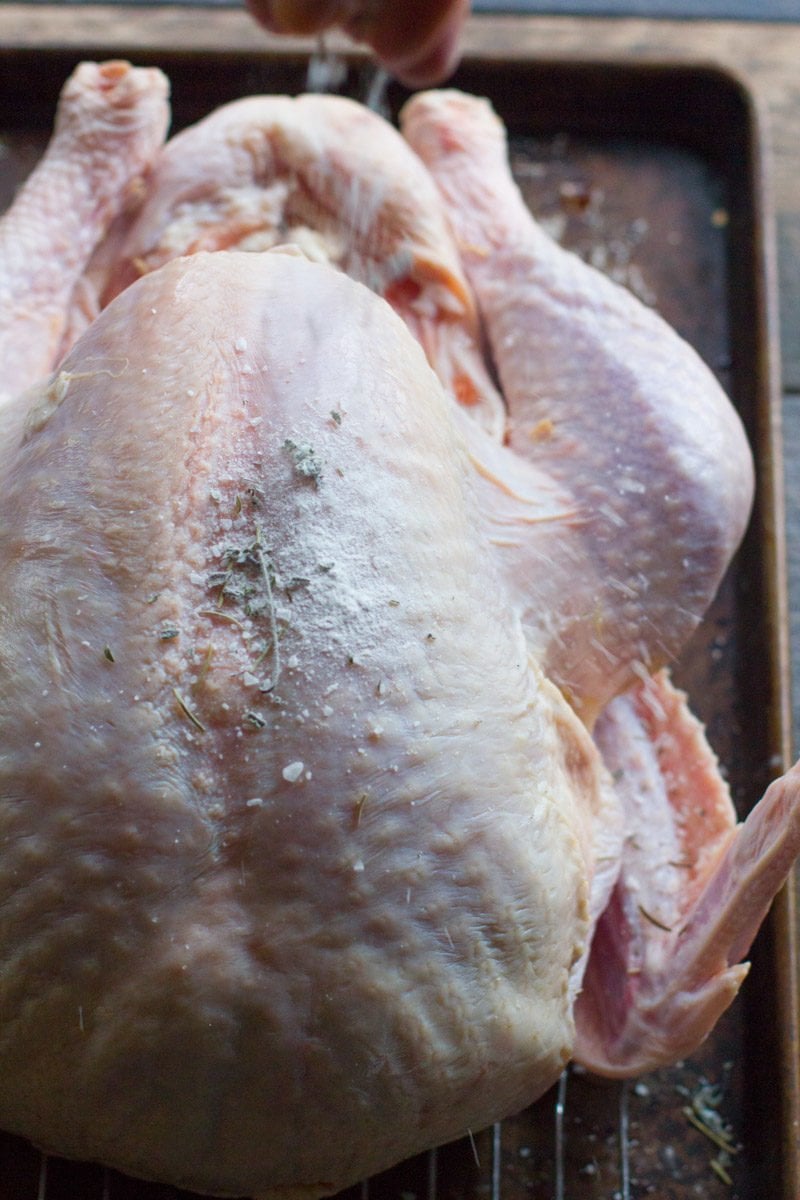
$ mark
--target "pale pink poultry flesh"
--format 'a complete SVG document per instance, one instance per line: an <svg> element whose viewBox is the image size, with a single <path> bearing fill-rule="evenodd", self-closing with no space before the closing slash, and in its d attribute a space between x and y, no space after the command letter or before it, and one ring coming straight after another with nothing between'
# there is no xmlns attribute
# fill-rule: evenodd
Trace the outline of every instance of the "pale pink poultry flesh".
<svg viewBox="0 0 800 1200"><path fill-rule="evenodd" d="M105 303L137 277L182 254L223 249L262 250L287 241L298 245L313 260L333 263L386 298L401 313L444 383L488 431L499 437L504 423L504 407L479 351L477 314L432 178L396 130L364 106L339 96L255 96L226 105L170 140L156 167L148 200L134 220L116 231L110 248L102 246L95 267L95 289Z"/></svg>
<svg viewBox="0 0 800 1200"><path fill-rule="evenodd" d="M701 363L655 316L548 241L526 213L508 174L501 128L484 103L450 92L417 97L403 115L410 151L385 122L340 99L240 101L156 151L163 134L166 86L157 72L84 65L71 82L52 149L0 227L0 270L9 298L0 335L13 392L1 409L3 524L0 530L0 740L0 1124L56 1151L219 1195L325 1194L419 1150L519 1110L547 1088L573 1054L605 1074L631 1074L690 1052L733 996L746 968L736 966L800 848L797 768L775 783L741 829L702 731L663 673L707 607L746 522L753 473L738 419ZM130 95L136 150L125 171L114 120L106 165L93 140L101 96ZM86 188L80 169L88 137L106 198L81 218L81 242L57 259ZM54 246L49 288L38 268L26 294L20 249L40 213L36 244ZM289 203L309 176L336 211ZM351 231L354 194L369 195L374 228ZM131 210L131 187L152 165L138 213ZM321 262L272 248L288 235ZM504 400L482 358L485 327ZM320 162L343 186L326 192ZM89 324L62 362L60 348ZM53 319L32 321L33 301Z"/></svg>
<svg viewBox="0 0 800 1200"><path fill-rule="evenodd" d="M4 368L0 396L10 396L51 369L67 334L70 311L78 321L82 298L72 293L100 239L129 206L141 200L142 176L148 171L166 136L169 117L167 80L159 71L143 69L132 72L124 62L82 63L63 89L54 136L45 158L15 201L13 220L0 222L0 348Z"/></svg>

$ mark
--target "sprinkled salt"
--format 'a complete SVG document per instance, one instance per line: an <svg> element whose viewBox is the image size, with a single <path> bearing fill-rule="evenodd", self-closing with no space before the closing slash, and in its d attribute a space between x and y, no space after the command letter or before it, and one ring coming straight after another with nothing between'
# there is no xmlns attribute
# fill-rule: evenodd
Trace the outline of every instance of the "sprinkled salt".
<svg viewBox="0 0 800 1200"><path fill-rule="evenodd" d="M304 765L302 761L295 761L283 768L282 773L283 778L288 782L295 782L299 780L304 770Z"/></svg>

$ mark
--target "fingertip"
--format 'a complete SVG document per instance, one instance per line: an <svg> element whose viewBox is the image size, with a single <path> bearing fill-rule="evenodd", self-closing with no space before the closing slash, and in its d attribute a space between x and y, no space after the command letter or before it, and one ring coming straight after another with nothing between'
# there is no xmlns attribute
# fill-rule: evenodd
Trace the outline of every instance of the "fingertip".
<svg viewBox="0 0 800 1200"><path fill-rule="evenodd" d="M436 23L409 52L406 45L415 41L407 12L405 22L398 28L391 18L385 18L381 25L374 29L355 28L355 21L350 24L351 32L367 41L386 69L401 82L411 88L429 87L442 83L455 71L461 56L461 37L471 0L451 0L443 19ZM405 37L399 36L402 30L406 30Z"/></svg>
<svg viewBox="0 0 800 1200"><path fill-rule="evenodd" d="M461 24L448 29L431 50L410 62L400 62L393 65L386 63L387 68L401 82L407 86L415 89L434 86L440 84L450 77L458 67L461 56Z"/></svg>

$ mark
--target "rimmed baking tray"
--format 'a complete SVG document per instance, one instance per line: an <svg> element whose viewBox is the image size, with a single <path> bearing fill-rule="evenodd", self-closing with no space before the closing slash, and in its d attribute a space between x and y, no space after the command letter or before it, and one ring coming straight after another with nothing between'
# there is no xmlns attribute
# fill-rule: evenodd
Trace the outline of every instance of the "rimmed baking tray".
<svg viewBox="0 0 800 1200"><path fill-rule="evenodd" d="M454 84L490 97L509 129L515 170L529 204L554 236L624 283L664 314L715 369L744 419L756 454L759 476L757 503L749 532L711 611L676 670L726 770L738 808L745 813L789 758L789 702L774 265L761 122L746 85L723 69L682 64L590 63L523 58L498 62L489 54L467 58ZM794 892L790 887L778 899L752 953L753 969L738 1000L693 1059L622 1087L573 1072L554 1091L517 1118L416 1159L351 1191L347 1200L623 1200L653 1195L663 1200L795 1200L800 1194L797 1009ZM306 85L307 56L297 52L186 51L173 44L110 44L107 36L100 47L85 46L80 56L128 57L161 65L172 79L175 128L187 124L228 99L254 92L301 91ZM79 57L74 49L0 46L0 206L4 207L45 146L60 85ZM88 1166L46 1158L19 1139L0 1135L0 1200L177 1200L183 1193ZM343 89L364 99L367 82L362 59L351 60ZM389 88L387 104L395 108L403 92Z"/></svg>

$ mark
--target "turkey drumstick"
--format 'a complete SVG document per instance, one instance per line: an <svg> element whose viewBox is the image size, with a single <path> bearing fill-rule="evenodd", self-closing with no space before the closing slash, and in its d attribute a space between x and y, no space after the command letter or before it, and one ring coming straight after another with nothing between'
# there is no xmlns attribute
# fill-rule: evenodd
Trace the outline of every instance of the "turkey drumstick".
<svg viewBox="0 0 800 1200"><path fill-rule="evenodd" d="M517 457L534 464L573 497L574 509L568 520L540 525L541 536L527 535L525 549L511 548L506 571L519 596L533 653L590 724L606 702L641 676L674 659L704 614L744 530L749 515L753 489L752 458L738 416L705 364L665 322L628 292L553 242L535 223L510 174L504 128L485 100L446 90L416 95L400 114L404 134L436 178L486 329L508 409L507 441Z"/></svg>
<svg viewBox="0 0 800 1200"><path fill-rule="evenodd" d="M10 397L54 367L69 320L72 294L95 248L106 234L115 217L142 198L142 181L166 136L169 115L167 79L158 69L134 68L124 62L82 63L63 88L55 131L43 161L37 167L0 223L0 354L3 364L2 396Z"/></svg>

